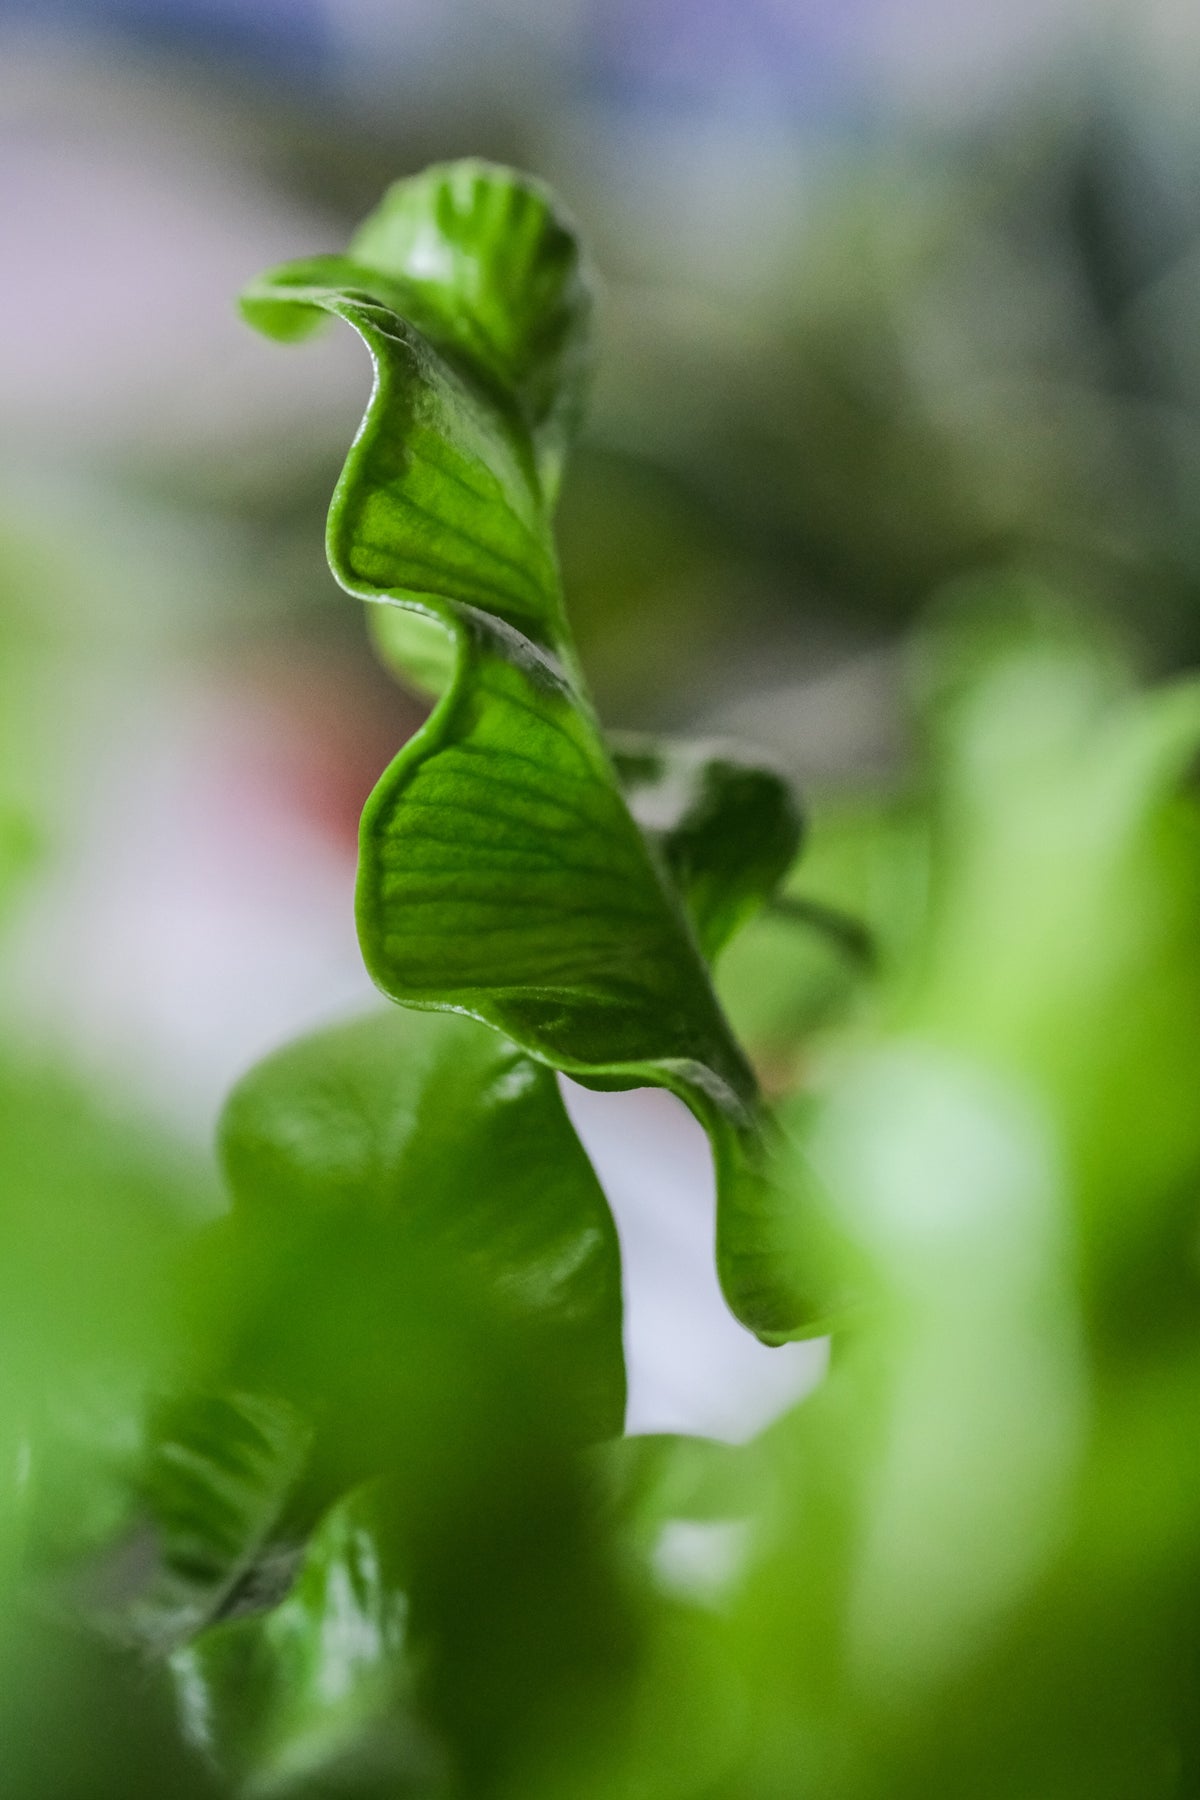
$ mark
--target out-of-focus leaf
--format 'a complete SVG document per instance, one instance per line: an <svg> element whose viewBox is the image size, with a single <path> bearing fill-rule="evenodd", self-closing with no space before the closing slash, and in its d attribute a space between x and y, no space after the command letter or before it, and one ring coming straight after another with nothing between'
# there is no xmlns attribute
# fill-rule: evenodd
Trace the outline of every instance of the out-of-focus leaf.
<svg viewBox="0 0 1200 1800"><path fill-rule="evenodd" d="M5 1633L0 1640L0 1728L4 1749L4 1784L13 1800L98 1800L99 1796L119 1796L122 1800L215 1800L216 1791L209 1771L181 1737L168 1669L150 1666L77 1627L77 1622L55 1619L34 1601L6 1601Z"/></svg>
<svg viewBox="0 0 1200 1800"><path fill-rule="evenodd" d="M334 1512L337 1544L324 1527L282 1611L219 1624L195 1640L196 1655L176 1662L194 1731L234 1766L245 1766L251 1792L308 1772L317 1790L375 1793L439 1791L445 1756L464 1792L507 1796L534 1790L569 1794L619 1730L639 1652L640 1619L605 1545L591 1484L583 1480L550 1344L523 1347L506 1310L489 1315L472 1283L455 1285L443 1265L406 1255L390 1270L338 1237L317 1242L318 1264L288 1275L240 1347L242 1364L304 1396L317 1425L313 1470L289 1510L285 1528L311 1530L317 1513L365 1472L382 1470L367 1511ZM407 1285L390 1277L407 1268Z"/></svg>
<svg viewBox="0 0 1200 1800"><path fill-rule="evenodd" d="M417 1253L427 1264L466 1272L544 1342L560 1378L573 1386L582 1435L601 1437L620 1431L624 1409L620 1264L615 1228L600 1186L569 1122L553 1074L495 1034L460 1016L389 1009L319 1033L284 1048L253 1070L232 1093L221 1122L222 1153L236 1207L267 1239L276 1224L285 1243L299 1225L317 1244L344 1232L361 1233L376 1247L375 1281L385 1287L389 1271Z"/></svg>
<svg viewBox="0 0 1200 1800"><path fill-rule="evenodd" d="M577 1445L620 1431L624 1399L618 1249L607 1205L566 1117L553 1073L474 1021L449 1014L388 1010L287 1047L251 1073L231 1097L221 1129L222 1147L236 1210L214 1242L216 1273L233 1262L234 1328L222 1352L238 1383L284 1399L314 1422L313 1458L283 1520L283 1539L358 1480L384 1476L379 1566L403 1571L405 1600L389 1597L390 1616L406 1618L404 1655L357 1662L347 1708L316 1712L315 1686L286 1720L268 1698L247 1706L245 1731L280 1759L313 1754L326 1727L354 1766L377 1755L423 1779L428 1744L442 1742L473 1793L515 1792L545 1764L566 1775L583 1738L615 1729L609 1709L629 1674L632 1628L621 1590L606 1573L602 1543L573 1459ZM301 1657L321 1648L293 1608L278 1629ZM333 1682L345 1646L329 1642L313 1683ZM235 1662L252 1641L258 1669L266 1637L227 1637ZM302 1580L299 1602L317 1630L317 1602ZM327 1579L341 1585L348 1565L334 1558ZM391 1723L374 1710L387 1693Z"/></svg>
<svg viewBox="0 0 1200 1800"><path fill-rule="evenodd" d="M101 1791L141 1797L201 1792L171 1730L166 1696L142 1669L122 1663L109 1645L91 1645L78 1630L77 1603L90 1610L87 1562L128 1524L131 1512L130 1472L137 1459L145 1398L165 1381L179 1352L179 1323L172 1310L175 1269L195 1222L211 1201L203 1175L164 1134L59 1068L16 1057L8 1046L0 1056L0 1721L5 1787L23 1800L82 1800Z"/></svg>
<svg viewBox="0 0 1200 1800"><path fill-rule="evenodd" d="M778 901L751 920L722 957L716 986L740 1039L748 1045L767 1090L785 1092L795 1087L813 1056L814 1042L850 1022L870 1018L881 984L908 965L925 929L929 901L930 823L923 795L908 793L895 797L846 796L815 801L803 855L784 882ZM820 909L828 909L831 921L845 919L857 932L851 939L820 925Z"/></svg>
<svg viewBox="0 0 1200 1800"><path fill-rule="evenodd" d="M732 1445L710 1439L664 1434L624 1437L596 1448L590 1463L606 1505L615 1537L652 1585L676 1600L703 1605L719 1605L741 1576L751 1553L751 1530L770 1505L770 1458L759 1445Z"/></svg>
<svg viewBox="0 0 1200 1800"><path fill-rule="evenodd" d="M269 1606L286 1588L314 1512L351 1483L404 1455L396 1446L430 1444L481 1375L500 1380L508 1362L547 1366L543 1398L556 1430L586 1442L620 1432L625 1398L619 1251L608 1206L565 1112L553 1073L469 1018L388 1009L294 1042L253 1069L233 1091L221 1123L221 1146L235 1211L207 1234L192 1282L191 1315L198 1325L192 1392L158 1410L147 1433L137 1527L94 1580L96 1610L143 1641L171 1646L219 1616Z"/></svg>
<svg viewBox="0 0 1200 1800"><path fill-rule="evenodd" d="M281 1400L242 1393L192 1394L160 1407L149 1423L145 1458L137 1483L141 1502L136 1530L94 1580L93 1611L118 1634L157 1650L172 1649L216 1618L273 1605L285 1591L295 1569L299 1547L280 1528L285 1509L305 1468L313 1429L297 1410Z"/></svg>
<svg viewBox="0 0 1200 1800"><path fill-rule="evenodd" d="M568 233L542 191L508 172L474 164L451 166L394 191L343 258L317 258L276 271L249 290L244 303L250 322L279 337L296 337L326 313L343 318L362 336L376 367L375 391L334 496L326 541L333 573L350 594L410 609L444 626L456 644L454 675L432 716L387 770L363 812L358 897L359 935L369 972L387 995L405 1004L469 1012L537 1057L598 1086L661 1084L680 1094L711 1132L718 1171L717 1261L733 1311L762 1335L777 1338L807 1323L806 1302L796 1271L787 1265L779 1198L763 1180L755 1080L721 1013L675 892L627 809L588 700L565 619L550 523L563 430L576 409L582 302ZM709 895L702 910L713 924L725 907ZM420 645L418 677L430 680L426 644Z"/></svg>
<svg viewBox="0 0 1200 1800"><path fill-rule="evenodd" d="M1200 1381L1200 1277L1194 1252L1200 1173L1200 810L1188 779L1200 735L1200 692L1193 681L1138 694L1103 640L1025 604L990 621L939 628L925 670L930 896L911 955L885 972L877 1026L815 1070L803 1101L790 1108L789 1184L818 1288L826 1274L856 1315L824 1387L776 1431L782 1506L773 1537L734 1604L753 1705L747 1791L767 1791L781 1768L798 1787L848 1800L945 1792L1013 1799L1037 1790L1062 1800L1187 1792L1196 1765L1194 1603L1200 1511L1193 1442Z"/></svg>
<svg viewBox="0 0 1200 1800"><path fill-rule="evenodd" d="M38 838L32 823L23 811L6 807L0 798L0 923L2 923L11 898L19 883L35 862L38 848Z"/></svg>
<svg viewBox="0 0 1200 1800"><path fill-rule="evenodd" d="M111 1112L74 1077L0 1054L0 1437L18 1445L35 1513L55 1542L74 1538L86 1509L57 1495L58 1442L75 1436L71 1406L91 1389L91 1413L113 1406L120 1415L169 1367L178 1336L171 1308L173 1271L190 1231L208 1198L203 1179L184 1153L143 1122Z"/></svg>
<svg viewBox="0 0 1200 1800"><path fill-rule="evenodd" d="M394 606L376 606L369 609L367 615L370 634L381 660L408 687L429 698L439 699L452 683L457 658L456 640L440 621L413 609Z"/></svg>
<svg viewBox="0 0 1200 1800"><path fill-rule="evenodd" d="M620 1681L625 1653L588 1639L604 1616L623 1634L621 1595L606 1585L572 1457L577 1444L620 1431L624 1399L617 1237L602 1194L568 1122L553 1073L469 1018L389 1010L292 1044L252 1071L232 1094L220 1134L235 1210L208 1235L191 1286L201 1392L163 1409L151 1429L139 1527L100 1570L97 1608L150 1646L174 1650L194 1737L209 1732L255 1792L345 1763L350 1790L425 1776L427 1745L444 1727L457 1758L482 1769L541 1757L540 1731L513 1701L532 1682L549 1713ZM365 1477L388 1479L387 1546L359 1510L337 1512L299 1562L319 1516ZM420 1632L421 1726L406 1723L407 1647L397 1638L410 1595ZM412 1576L401 1593L382 1563L396 1555Z"/></svg>
<svg viewBox="0 0 1200 1800"><path fill-rule="evenodd" d="M739 928L778 888L796 855L803 823L790 785L782 775L729 746L668 743L626 733L611 741L617 772L635 820L659 850L680 894L705 957L710 963Z"/></svg>
<svg viewBox="0 0 1200 1800"><path fill-rule="evenodd" d="M409 1605L404 1570L397 1565L391 1536L379 1527L373 1490L359 1490L331 1511L312 1538L290 1593L267 1615L217 1624L171 1658L184 1732L197 1748L242 1791L257 1794L335 1789L359 1797L429 1795L447 1791L444 1757L418 1712L409 1642Z"/></svg>

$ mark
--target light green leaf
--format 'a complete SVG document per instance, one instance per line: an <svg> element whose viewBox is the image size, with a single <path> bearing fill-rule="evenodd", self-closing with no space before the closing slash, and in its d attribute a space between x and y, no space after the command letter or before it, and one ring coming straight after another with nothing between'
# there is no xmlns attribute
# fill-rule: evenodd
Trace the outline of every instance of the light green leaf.
<svg viewBox="0 0 1200 1800"><path fill-rule="evenodd" d="M535 1057L596 1086L664 1085L680 1095L711 1132L718 1170L717 1257L722 1284L734 1312L761 1335L777 1339L806 1324L806 1302L787 1256L782 1201L760 1178L761 1126L755 1079L717 1004L697 941L667 874L631 816L591 709L565 619L550 522L560 443L576 407L584 298L568 236L541 189L510 173L473 164L440 170L395 189L343 258L318 258L277 271L251 289L244 304L250 321L281 338L299 335L323 312L346 319L362 337L375 363L376 387L329 512L328 551L335 577L350 594L410 609L444 627L455 643L454 674L431 718L386 771L363 813L358 898L359 935L369 973L388 997L410 1006L455 1009L491 1024ZM708 935L723 933L745 901L715 897L719 871L709 868L711 894L690 883ZM427 642L416 647L414 675L430 684Z"/></svg>
<svg viewBox="0 0 1200 1800"><path fill-rule="evenodd" d="M564 452L578 422L587 374L587 331L592 302L575 233L547 189L527 177L515 182L504 170L474 159L432 167L419 176L396 184L350 242L349 256L406 284L404 312L445 353L515 400L535 445L544 487L554 492Z"/></svg>
<svg viewBox="0 0 1200 1800"><path fill-rule="evenodd" d="M24 811L7 805L0 795L0 922L2 922L13 895L17 891L36 860L39 847L38 838L32 823Z"/></svg>
<svg viewBox="0 0 1200 1800"><path fill-rule="evenodd" d="M456 642L439 620L410 608L383 605L369 608L367 614L370 635L380 660L407 688L431 699L440 699L452 682L456 663Z"/></svg>
<svg viewBox="0 0 1200 1800"><path fill-rule="evenodd" d="M120 1511L125 1478L114 1443L128 1420L136 1449L135 1419L145 1393L163 1378L177 1340L172 1312L172 1271L189 1227L207 1199L204 1180L186 1155L143 1120L123 1114L110 1095L92 1092L70 1073L0 1050L0 1562L11 1528L24 1535L29 1563L42 1574L95 1543ZM79 1470L86 1469L86 1496L79 1493Z"/></svg>
<svg viewBox="0 0 1200 1800"><path fill-rule="evenodd" d="M512 413L534 446L542 485L550 495L556 490L564 451L577 423L588 371L587 330L592 301L574 232L551 194L539 182L477 159L463 159L395 183L352 238L345 259L324 257L287 265L250 290L243 303L246 316L261 329L286 341L302 335L314 324L273 289L311 283L368 293L416 327L460 373L488 389L493 400Z"/></svg>

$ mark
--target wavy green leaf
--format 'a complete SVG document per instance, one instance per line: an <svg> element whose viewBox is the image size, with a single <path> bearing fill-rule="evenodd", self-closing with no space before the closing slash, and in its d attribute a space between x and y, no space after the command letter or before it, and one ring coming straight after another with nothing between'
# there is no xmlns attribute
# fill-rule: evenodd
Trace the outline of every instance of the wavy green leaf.
<svg viewBox="0 0 1200 1800"><path fill-rule="evenodd" d="M550 525L565 432L577 409L586 296L569 230L542 189L508 172L477 163L449 166L397 187L352 243L349 255L290 264L254 285L243 303L251 323L284 340L305 333L324 313L345 319L361 336L375 364L375 389L329 511L328 557L348 593L408 610L453 638L455 671L430 720L387 769L362 815L358 927L367 969L386 995L409 1006L460 1010L492 1025L537 1058L596 1086L664 1085L681 1096L711 1133L718 1171L717 1260L731 1309L762 1336L776 1339L806 1325L806 1301L789 1259L787 1207L760 1177L761 1115L754 1077L716 1002L701 952L667 871L631 816L590 706L565 618ZM687 884L706 939L724 934L745 905L746 887L722 895L723 870L701 860ZM414 672L430 684L428 628L414 651ZM774 847L752 860L773 866ZM403 636L390 649L404 662Z"/></svg>
<svg viewBox="0 0 1200 1800"><path fill-rule="evenodd" d="M550 494L556 490L564 453L579 418L588 371L587 330L592 301L575 234L549 191L537 182L476 159L462 159L395 183L350 241L345 258L320 257L287 265L250 290L243 304L247 318L270 334L285 340L303 336L313 323L272 290L310 282L360 290L412 324L458 371L487 388L493 400L513 415L534 447L541 485Z"/></svg>

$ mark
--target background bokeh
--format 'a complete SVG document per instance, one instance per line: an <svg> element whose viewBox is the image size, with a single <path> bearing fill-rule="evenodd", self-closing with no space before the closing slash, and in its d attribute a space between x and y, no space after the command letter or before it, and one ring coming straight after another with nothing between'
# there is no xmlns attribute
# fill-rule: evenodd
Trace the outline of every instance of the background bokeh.
<svg viewBox="0 0 1200 1800"><path fill-rule="evenodd" d="M627 1788L601 1773L586 1794L788 1793L1145 1799L1200 1790L1195 1613L1196 844L1193 798L1178 793L1194 699L1130 700L1123 676L1170 677L1200 657L1200 11L1183 0L209 0L0 0L0 1426L0 1789L20 1800L215 1793L213 1776L181 1749L166 1684L69 1625L59 1589L14 1598L17 1557L54 1569L114 1538L130 1499L110 1475L138 1463L141 1400L187 1352L169 1278L194 1223L220 1209L212 1127L229 1086L265 1051L370 999L351 916L357 815L380 770L423 715L376 663L362 618L325 569L322 518L370 378L349 332L290 355L238 322L236 292L271 262L339 247L388 181L442 157L485 154L546 177L573 210L599 277L596 387L559 516L567 597L601 713L609 725L743 738L775 754L804 792L814 828L789 892L866 918L882 978L864 998L862 945L776 917L748 931L722 968L723 995L771 1093L799 1088L796 1168L815 1271L868 1295L887 1354L854 1339L811 1405L783 1414L826 1368L821 1343L765 1351L724 1313L711 1269L711 1168L700 1128L665 1094L567 1094L623 1234L631 1429L760 1439L745 1452L629 1445L625 1529L673 1606L654 1627ZM474 1496L489 1637L460 1591L465 1704L542 1721L520 1696L528 1665L561 1702L558 1628L506 1639L542 1554L588 1653L607 1624L569 1523L573 1490L551 1447L534 1525ZM340 1571L355 1513L330 1514L307 1575L270 1627L302 1664L313 1584ZM735 1562L750 1487L768 1550L710 1642L708 1603ZM204 1693L205 1655L255 1655L255 1620L175 1668L182 1698ZM517 1390L493 1410L490 1479L537 1408ZM353 1665L345 1637L291 1690L326 1725L324 1677ZM452 1520L441 1552L456 1569L469 1529Z"/></svg>
<svg viewBox="0 0 1200 1800"><path fill-rule="evenodd" d="M321 554L322 513L369 384L366 361L348 333L296 358L247 333L233 310L238 287L270 262L339 246L388 180L440 157L483 153L545 176L573 209L601 277L593 408L560 511L567 594L602 714L610 724L741 736L774 751L819 808L872 805L903 787L910 763L904 694L908 630L948 582L996 568L1044 579L1114 631L1143 669L1165 673L1200 652L1200 192L1195 97L1200 15L1180 0L979 0L553 0L0 0L0 759L0 896L10 912L0 960L4 1056L66 1082L95 1126L179 1163L183 1208L210 1205L209 1139L220 1098L250 1061L292 1033L366 998L350 912L357 813L379 770L422 716L375 664L358 609L336 591ZM626 1239L633 1424L747 1436L819 1372L819 1349L765 1353L724 1317L708 1267L708 1161L698 1130L664 1095L573 1096L570 1101L614 1198ZM747 954L734 1000L767 1072L787 1039L789 988ZM795 977L806 998L838 981L826 968Z"/></svg>

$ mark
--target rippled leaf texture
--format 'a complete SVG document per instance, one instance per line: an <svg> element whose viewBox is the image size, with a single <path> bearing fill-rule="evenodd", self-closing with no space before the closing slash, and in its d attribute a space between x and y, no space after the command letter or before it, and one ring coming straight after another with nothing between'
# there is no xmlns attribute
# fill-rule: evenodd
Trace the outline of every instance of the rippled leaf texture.
<svg viewBox="0 0 1200 1800"><path fill-rule="evenodd" d="M756 1171L761 1149L756 1083L715 999L699 947L666 870L630 815L591 709L565 619L550 521L563 444L578 405L587 302L573 236L540 186L483 163L450 164L393 189L342 256L291 264L258 282L243 301L249 321L278 338L299 337L326 313L343 318L360 334L375 364L375 388L329 512L328 549L333 573L350 594L409 610L423 621L412 667L430 686L430 621L454 639L454 673L430 720L387 770L363 813L358 904L360 942L372 978L395 1001L472 1013L545 1062L598 1086L665 1085L683 1097L711 1131L718 1169L718 1267L732 1309L763 1336L780 1337L805 1323L805 1304L787 1260L787 1219ZM715 936L738 907L708 896L699 907L703 930ZM405 662L403 636L390 642L393 661Z"/></svg>

